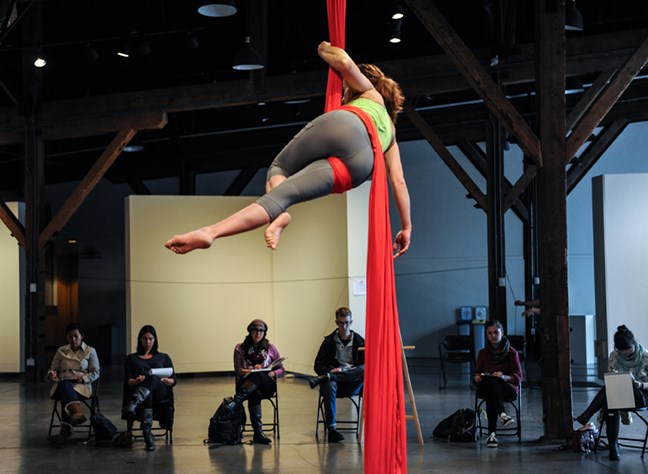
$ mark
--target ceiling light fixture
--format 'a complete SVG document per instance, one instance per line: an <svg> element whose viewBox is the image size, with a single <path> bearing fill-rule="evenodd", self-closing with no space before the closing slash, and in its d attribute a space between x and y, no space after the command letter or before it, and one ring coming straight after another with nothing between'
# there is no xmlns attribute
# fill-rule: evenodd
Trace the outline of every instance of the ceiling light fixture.
<svg viewBox="0 0 648 474"><path fill-rule="evenodd" d="M576 7L575 0L567 0L565 7L565 30L570 31L583 31L584 27L583 17L579 11Z"/></svg>
<svg viewBox="0 0 648 474"><path fill-rule="evenodd" d="M117 55L121 57L128 58L129 58L130 54L130 47L128 43L124 42L121 47L117 50Z"/></svg>
<svg viewBox="0 0 648 474"><path fill-rule="evenodd" d="M211 17L226 17L231 16L237 13L237 8L235 0L218 0L220 1L207 3L203 1L198 9L198 13L204 16Z"/></svg>
<svg viewBox="0 0 648 474"><path fill-rule="evenodd" d="M144 146L141 139L139 135L135 135L123 149L124 152L132 153L142 151L144 148Z"/></svg>
<svg viewBox="0 0 648 474"><path fill-rule="evenodd" d="M392 22L391 26L390 37L389 42L395 44L396 44L401 42L401 20L396 20Z"/></svg>
<svg viewBox="0 0 648 474"><path fill-rule="evenodd" d="M46 59L44 55L41 50L37 50L34 56L34 61L33 63L35 67L40 68L44 67L47 63Z"/></svg>
<svg viewBox="0 0 648 474"><path fill-rule="evenodd" d="M397 20L402 19L404 15L403 12L403 7L401 1L396 1L394 9L394 13L391 15L392 20Z"/></svg>
<svg viewBox="0 0 648 474"><path fill-rule="evenodd" d="M263 59L257 50L250 45L250 37L246 35L244 42L243 48L238 52L234 59L233 69L243 71L247 71L263 69L264 65Z"/></svg>

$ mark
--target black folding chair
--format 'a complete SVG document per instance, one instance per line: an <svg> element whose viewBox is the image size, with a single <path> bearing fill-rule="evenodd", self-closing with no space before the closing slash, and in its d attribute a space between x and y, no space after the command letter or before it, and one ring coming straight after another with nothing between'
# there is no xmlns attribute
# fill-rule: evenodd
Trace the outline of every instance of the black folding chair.
<svg viewBox="0 0 648 474"><path fill-rule="evenodd" d="M74 426L75 431L80 430L87 433L86 441L91 438L93 431L93 427L90 421L92 414L99 412L99 400L98 396L99 388L99 378L92 383L92 393L91 398L79 400L90 411L87 417L87 421L82 424ZM54 401L48 433L48 438L52 437L52 431L57 428L61 429L62 423L62 411L65 407L61 406L60 400L54 400Z"/></svg>

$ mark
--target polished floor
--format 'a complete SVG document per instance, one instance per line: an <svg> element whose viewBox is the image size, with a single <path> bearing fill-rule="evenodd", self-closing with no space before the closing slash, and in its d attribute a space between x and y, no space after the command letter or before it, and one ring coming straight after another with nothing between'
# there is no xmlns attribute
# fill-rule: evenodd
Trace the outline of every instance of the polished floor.
<svg viewBox="0 0 648 474"><path fill-rule="evenodd" d="M251 445L249 434L239 446L205 446L202 441L207 437L208 421L222 398L231 394L233 383L231 376L181 378L176 390L176 418L172 446L158 440L157 451L147 453L141 440L129 448L99 447L78 438L61 447L47 444L46 438L52 403L48 398L46 385L24 385L16 378L0 377L0 473L56 473L60 472L125 473L283 473L287 474L326 473L363 473L363 449L349 434L342 444L318 443L314 437L317 397L302 377L286 377L279 384L281 437L269 446ZM524 390L522 407L523 443L501 437L499 448L487 449L484 439L474 443L451 443L430 438L435 425L443 418L457 409L474 406L474 393L469 389L467 369L450 377L446 390L439 390L438 360L410 360L410 370L425 443L420 447L413 422L408 422L408 473L452 473L491 472L504 473L545 472L554 474L579 472L596 473L633 473L648 472L647 466L636 449L623 449L621 461L608 461L607 452L583 454L560 449L560 443L542 443L542 394L532 378L530 386ZM125 424L119 419L121 397L121 376L119 368L103 369L100 397L102 412L123 429ZM574 376L574 411L582 410L597 391L592 382L580 383ZM622 427L623 433L644 436L643 424L636 422L629 427Z"/></svg>

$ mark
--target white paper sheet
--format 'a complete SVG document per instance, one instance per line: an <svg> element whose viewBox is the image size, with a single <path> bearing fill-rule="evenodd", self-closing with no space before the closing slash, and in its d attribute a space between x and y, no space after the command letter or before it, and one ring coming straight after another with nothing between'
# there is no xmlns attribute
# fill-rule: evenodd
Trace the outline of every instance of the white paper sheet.
<svg viewBox="0 0 648 474"><path fill-rule="evenodd" d="M604 376L608 409L624 409L635 408L634 394L632 384L632 375L628 372L623 373L605 373Z"/></svg>
<svg viewBox="0 0 648 474"><path fill-rule="evenodd" d="M173 373L173 369L171 368L155 368L149 370L149 375L154 375L160 377L169 377L174 374Z"/></svg>

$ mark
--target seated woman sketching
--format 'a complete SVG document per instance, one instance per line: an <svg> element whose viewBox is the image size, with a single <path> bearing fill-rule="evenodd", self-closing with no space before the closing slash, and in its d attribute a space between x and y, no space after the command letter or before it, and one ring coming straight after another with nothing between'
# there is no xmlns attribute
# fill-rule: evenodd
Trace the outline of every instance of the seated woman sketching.
<svg viewBox="0 0 648 474"><path fill-rule="evenodd" d="M633 387L635 406L640 407L648 406L648 351L636 340L634 334L623 324L618 327L614 337L614 350L610 353L608 361L608 372L630 372L634 378ZM609 446L609 460L618 460L620 456L620 451L618 439L619 429L620 410L608 409L607 404L606 390L604 386L597 394L583 413L574 419L582 425L586 425L592 416L600 410L603 410L603 414L606 418L606 427Z"/></svg>
<svg viewBox="0 0 648 474"><path fill-rule="evenodd" d="M236 345L234 351L234 367L236 374L236 394L226 408L232 412L238 410L244 401L248 399L248 409L254 434L253 441L258 444L270 444L271 440L264 435L262 419L261 400L273 396L277 389L276 380L285 374L282 359L277 348L267 338L268 325L262 320L254 319L247 327L247 334L243 342Z"/></svg>
<svg viewBox="0 0 648 474"><path fill-rule="evenodd" d="M92 383L99 378L100 368L98 357L95 349L83 342L83 333L78 323L69 323L66 328L65 332L68 344L58 348L47 374L47 379L53 383L50 393L50 397L60 401L61 407L61 426L59 434L52 437L50 441L56 443L63 443L72 435L72 427L84 423L87 419L82 410L80 400L87 399L92 396Z"/></svg>
<svg viewBox="0 0 648 474"><path fill-rule="evenodd" d="M477 396L485 400L488 423L488 430L487 447L495 448L499 445L496 436L497 421L500 421L503 426L509 426L516 421L505 412L504 403L515 399L519 395L518 391L522 380L522 371L518 353L510 344L508 340L504 335L503 325L497 320L492 320L485 325L486 337L485 349L480 350L477 359L474 380L477 385Z"/></svg>
<svg viewBox="0 0 648 474"><path fill-rule="evenodd" d="M125 363L124 405L122 411L122 418L129 421L129 430L133 420L140 420L147 451L155 451L155 439L151 431L154 411L170 399L172 387L177 383L173 369L173 364L170 357L166 354L158 351L158 340L155 328L149 325L145 325L140 329L137 339L137 351L127 356ZM160 421L161 426L167 427L171 420ZM157 376L155 372L164 372Z"/></svg>

